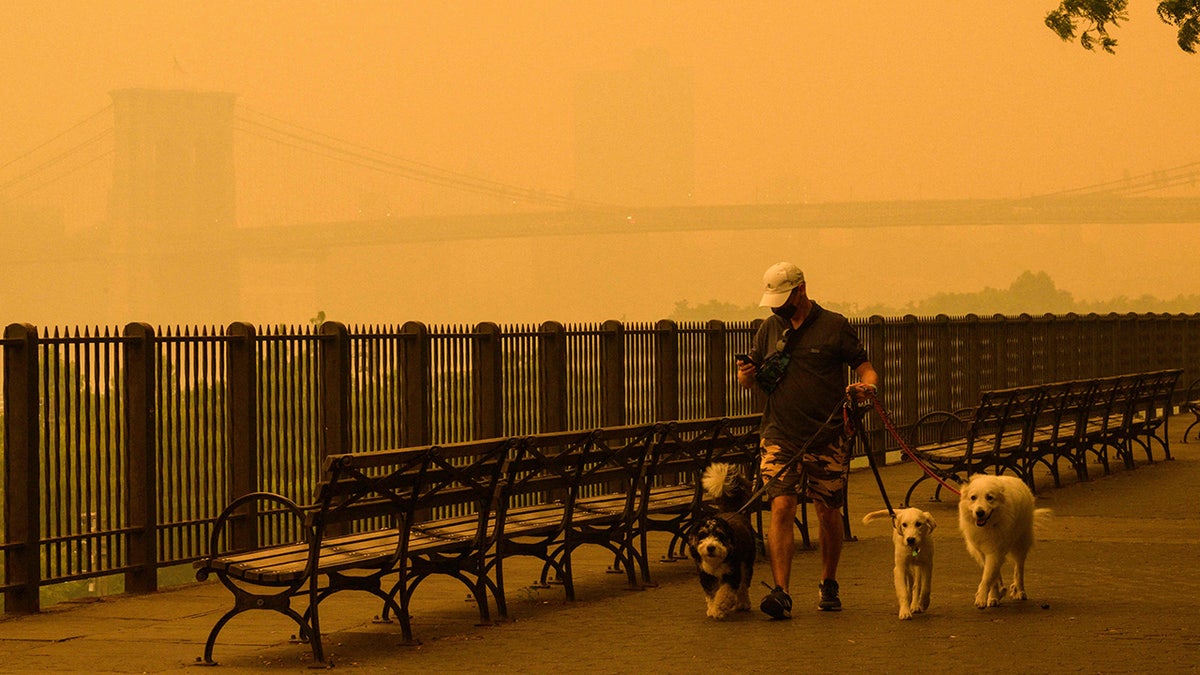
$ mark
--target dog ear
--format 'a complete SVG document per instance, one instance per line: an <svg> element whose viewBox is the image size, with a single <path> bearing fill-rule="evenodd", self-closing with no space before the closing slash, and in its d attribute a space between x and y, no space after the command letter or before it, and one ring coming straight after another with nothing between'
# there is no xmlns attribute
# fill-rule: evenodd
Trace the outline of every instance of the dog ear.
<svg viewBox="0 0 1200 675"><path fill-rule="evenodd" d="M928 528L931 533L937 526L936 522L932 515L928 511L923 512L923 516L926 520L928 524Z"/></svg>

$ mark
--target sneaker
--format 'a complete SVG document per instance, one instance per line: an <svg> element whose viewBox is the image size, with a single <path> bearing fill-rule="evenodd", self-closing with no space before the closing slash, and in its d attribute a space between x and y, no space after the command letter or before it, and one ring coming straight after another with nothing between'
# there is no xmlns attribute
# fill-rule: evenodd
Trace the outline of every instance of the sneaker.
<svg viewBox="0 0 1200 675"><path fill-rule="evenodd" d="M761 611L768 615L773 619L791 619L791 613L792 601L789 594L777 585L770 592L762 601L760 605Z"/></svg>
<svg viewBox="0 0 1200 675"><path fill-rule="evenodd" d="M841 603L838 594L838 584L836 580L830 579L826 579L819 584L819 591L820 599L817 607L822 611L840 611L841 607Z"/></svg>

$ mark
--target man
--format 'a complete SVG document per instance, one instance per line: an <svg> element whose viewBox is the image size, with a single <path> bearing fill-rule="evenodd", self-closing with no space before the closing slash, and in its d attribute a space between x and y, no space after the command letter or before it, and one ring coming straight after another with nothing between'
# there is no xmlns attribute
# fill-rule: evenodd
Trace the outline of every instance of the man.
<svg viewBox="0 0 1200 675"><path fill-rule="evenodd" d="M737 379L743 388L760 387L768 395L760 429L762 454L761 465L771 511L767 545L775 587L761 603L760 610L777 620L791 617L790 576L794 547L794 524L802 476L807 476L807 495L814 504L819 524L819 543L823 576L819 586L819 610L829 611L841 610L836 573L843 541L841 517L850 450L843 428L841 405L848 392L860 401L876 388L878 377L852 327L844 316L823 308L808 298L803 272L791 263L781 262L766 269L760 306L771 308L772 314L759 328L749 355L752 362L739 361ZM803 457L772 483L772 478L803 450ZM846 366L854 371L859 382L847 385Z"/></svg>

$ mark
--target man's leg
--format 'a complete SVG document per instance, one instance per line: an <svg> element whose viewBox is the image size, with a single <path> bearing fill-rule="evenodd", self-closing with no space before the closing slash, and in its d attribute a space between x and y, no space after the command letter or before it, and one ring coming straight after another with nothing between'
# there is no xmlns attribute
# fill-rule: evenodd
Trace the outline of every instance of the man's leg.
<svg viewBox="0 0 1200 675"><path fill-rule="evenodd" d="M819 522L819 544L822 563L823 579L837 580L837 569L843 544L844 532L840 509L832 508L819 501L814 504Z"/></svg>
<svg viewBox="0 0 1200 675"><path fill-rule="evenodd" d="M780 495L771 500L771 515L767 545L772 573L776 585L788 591L790 582L790 574L794 552L794 522L797 506L797 498L793 495Z"/></svg>
<svg viewBox="0 0 1200 675"><path fill-rule="evenodd" d="M814 457L811 464L806 464L805 468L809 473L809 495L813 501L819 524L819 541L822 563L822 579L820 585L820 601L817 607L824 611L836 611L841 609L841 602L838 596L837 569L843 544L844 532L840 510L846 481L849 460L847 443L845 437L839 437L828 445L825 452Z"/></svg>
<svg viewBox="0 0 1200 675"><path fill-rule="evenodd" d="M794 523L798 499L795 488L800 475L790 471L780 477L778 482L772 484L775 489L767 494L774 494L770 499L771 518L767 530L767 550L772 573L776 585L760 604L760 609L773 619L790 619L792 602L789 592L792 559L794 555ZM789 460L780 444L774 444L763 439L762 444L761 471L764 482L769 483L775 475L787 465Z"/></svg>
<svg viewBox="0 0 1200 675"><path fill-rule="evenodd" d="M771 517L767 535L767 545L772 573L776 585L760 604L760 609L774 620L791 618L792 601L788 592L792 559L794 554L794 521L797 504L797 497L791 493L774 497L771 501Z"/></svg>

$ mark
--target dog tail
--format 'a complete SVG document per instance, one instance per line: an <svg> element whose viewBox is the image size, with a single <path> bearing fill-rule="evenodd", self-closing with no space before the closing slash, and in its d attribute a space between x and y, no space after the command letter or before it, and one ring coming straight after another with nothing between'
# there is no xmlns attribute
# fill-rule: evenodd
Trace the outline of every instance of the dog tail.
<svg viewBox="0 0 1200 675"><path fill-rule="evenodd" d="M868 513L862 517L862 522L865 524L872 522L876 520L889 519L891 518L891 513L887 510L879 510Z"/></svg>
<svg viewBox="0 0 1200 675"><path fill-rule="evenodd" d="M713 463L706 468L702 476L701 482L706 496L716 502L719 511L734 511L740 508L749 498L752 485L740 467L732 464L724 463Z"/></svg>

